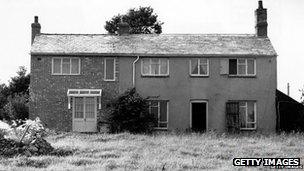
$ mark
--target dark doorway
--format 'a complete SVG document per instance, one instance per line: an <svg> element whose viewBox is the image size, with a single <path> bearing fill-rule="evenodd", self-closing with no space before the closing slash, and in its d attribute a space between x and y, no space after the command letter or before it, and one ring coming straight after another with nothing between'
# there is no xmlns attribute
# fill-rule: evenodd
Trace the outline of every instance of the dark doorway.
<svg viewBox="0 0 304 171"><path fill-rule="evenodd" d="M191 108L192 120L191 118L192 130L195 131L206 131L207 127L206 123L207 111L207 102L191 102Z"/></svg>

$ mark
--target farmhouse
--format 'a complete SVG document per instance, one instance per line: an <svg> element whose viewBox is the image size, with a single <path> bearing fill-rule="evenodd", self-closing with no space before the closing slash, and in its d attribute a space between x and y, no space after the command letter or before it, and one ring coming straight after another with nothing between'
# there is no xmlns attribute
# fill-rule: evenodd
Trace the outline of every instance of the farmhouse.
<svg viewBox="0 0 304 171"><path fill-rule="evenodd" d="M276 128L276 114L275 97L277 84L276 53L267 35L267 11L263 6L262 1L259 1L258 7L255 11L256 17L256 34L140 34L132 35L128 34L128 25L121 24L117 35L103 34L51 34L41 33L41 27L36 16L32 28L30 103L30 117L33 118L38 116L48 127L65 131L92 132L98 131L97 122L105 112L107 103L119 94L132 87L136 87L137 91L144 97L150 97L150 113L158 117L158 125L155 129L168 130L182 130L191 129L197 131L213 130L222 131L232 130L251 131L251 130L273 132Z"/></svg>

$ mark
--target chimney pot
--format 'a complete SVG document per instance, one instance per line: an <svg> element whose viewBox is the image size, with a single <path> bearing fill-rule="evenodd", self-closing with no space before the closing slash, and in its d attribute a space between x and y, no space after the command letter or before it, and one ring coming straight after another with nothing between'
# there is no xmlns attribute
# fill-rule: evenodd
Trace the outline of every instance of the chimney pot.
<svg viewBox="0 0 304 171"><path fill-rule="evenodd" d="M34 16L34 23L31 24L32 31L31 40L31 44L33 44L34 40L34 39L36 35L41 33L41 26L39 22L38 21L38 16Z"/></svg>
<svg viewBox="0 0 304 171"><path fill-rule="evenodd" d="M34 16L34 22L37 23L38 23L38 16Z"/></svg>
<svg viewBox="0 0 304 171"><path fill-rule="evenodd" d="M257 8L262 9L263 9L263 4L262 0L258 0L260 1L257 3L259 3L259 7Z"/></svg>
<svg viewBox="0 0 304 171"><path fill-rule="evenodd" d="M267 9L263 8L263 5L261 0L259 0L258 3L259 6L258 7L255 11L256 21L256 27L255 25L256 31L256 35L259 37L267 37L267 29L268 25L267 20Z"/></svg>

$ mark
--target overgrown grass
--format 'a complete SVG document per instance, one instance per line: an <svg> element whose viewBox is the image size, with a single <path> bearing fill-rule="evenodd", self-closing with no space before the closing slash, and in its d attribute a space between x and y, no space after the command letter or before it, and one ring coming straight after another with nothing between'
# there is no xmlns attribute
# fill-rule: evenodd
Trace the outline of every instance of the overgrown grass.
<svg viewBox="0 0 304 171"><path fill-rule="evenodd" d="M64 133L47 137L47 139L55 148L74 152L66 156L51 155L53 156L23 157L21 156L13 158L0 158L0 170L65 170L82 170L87 169L91 170L100 169L139 170L183 170L192 169L190 170L213 169L230 170L241 169L232 166L232 159L235 157L300 157L303 165L304 157L304 134L282 134L278 135L274 134L270 135L252 134L233 135L219 134L212 132L201 134L183 134L163 133L152 135L133 135L128 133L116 134L86 134ZM266 169L262 167L257 168L240 168L249 170L256 169Z"/></svg>

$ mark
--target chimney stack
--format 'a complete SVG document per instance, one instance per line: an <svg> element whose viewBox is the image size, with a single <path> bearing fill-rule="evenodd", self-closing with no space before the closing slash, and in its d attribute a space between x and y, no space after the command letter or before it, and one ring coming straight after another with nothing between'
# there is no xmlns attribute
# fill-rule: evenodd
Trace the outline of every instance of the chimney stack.
<svg viewBox="0 0 304 171"><path fill-rule="evenodd" d="M31 24L32 31L31 40L31 44L33 44L34 39L36 35L41 33L41 26L38 21L38 16L35 16L34 19L34 23Z"/></svg>
<svg viewBox="0 0 304 171"><path fill-rule="evenodd" d="M128 23L126 22L120 21L122 22L118 23L118 27L117 34L120 35L128 35L130 32L130 27Z"/></svg>
<svg viewBox="0 0 304 171"><path fill-rule="evenodd" d="M256 31L256 35L259 37L267 37L267 25L268 27L267 18L267 9L263 8L263 4L262 0L259 0L258 3L258 9L255 10L256 21L256 25L255 27Z"/></svg>

